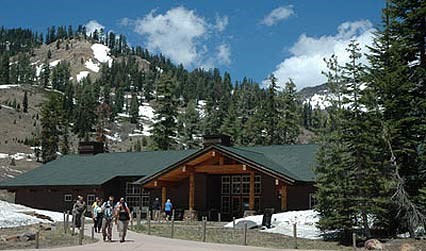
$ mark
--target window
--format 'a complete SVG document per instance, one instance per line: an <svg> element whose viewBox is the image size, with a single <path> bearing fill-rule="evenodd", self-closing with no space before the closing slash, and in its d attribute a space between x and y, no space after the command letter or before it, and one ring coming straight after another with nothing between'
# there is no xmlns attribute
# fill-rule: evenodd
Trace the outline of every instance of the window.
<svg viewBox="0 0 426 251"><path fill-rule="evenodd" d="M126 195L140 195L141 193L141 186L139 185L132 184L132 182L126 182Z"/></svg>
<svg viewBox="0 0 426 251"><path fill-rule="evenodd" d="M139 206L141 206L140 201L141 197L139 196L126 196L126 202L129 208L141 207Z"/></svg>
<svg viewBox="0 0 426 251"><path fill-rule="evenodd" d="M249 194L250 192L250 176L248 175L243 175L242 178L242 194Z"/></svg>
<svg viewBox="0 0 426 251"><path fill-rule="evenodd" d="M71 202L72 200L72 194L65 194L64 197L64 201L67 202Z"/></svg>
<svg viewBox="0 0 426 251"><path fill-rule="evenodd" d="M229 213L230 211L230 197L228 196L222 196L221 199L221 211L224 213Z"/></svg>
<svg viewBox="0 0 426 251"><path fill-rule="evenodd" d="M141 197L142 203L142 207L149 207L150 205L150 197L149 195L147 196L143 196Z"/></svg>
<svg viewBox="0 0 426 251"><path fill-rule="evenodd" d="M221 191L222 194L229 194L230 192L230 176L222 176Z"/></svg>
<svg viewBox="0 0 426 251"><path fill-rule="evenodd" d="M261 193L261 175L256 175L255 178L254 190L256 195L260 195Z"/></svg>
<svg viewBox="0 0 426 251"><path fill-rule="evenodd" d="M257 211L261 210L260 209L260 197L255 197L254 205L254 209Z"/></svg>
<svg viewBox="0 0 426 251"><path fill-rule="evenodd" d="M241 176L232 176L232 194L241 194Z"/></svg>
<svg viewBox="0 0 426 251"><path fill-rule="evenodd" d="M315 194L311 193L309 195L309 208L311 209L316 205L316 201L314 197L314 195Z"/></svg>
<svg viewBox="0 0 426 251"><path fill-rule="evenodd" d="M88 194L87 197L87 205L90 206L94 203L95 199L96 198L94 194Z"/></svg>

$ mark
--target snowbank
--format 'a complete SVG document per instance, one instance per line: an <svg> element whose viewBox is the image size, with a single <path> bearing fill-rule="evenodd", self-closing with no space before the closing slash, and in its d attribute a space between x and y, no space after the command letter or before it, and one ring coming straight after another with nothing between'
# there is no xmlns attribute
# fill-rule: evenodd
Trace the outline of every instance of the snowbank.
<svg viewBox="0 0 426 251"><path fill-rule="evenodd" d="M15 204L0 200L0 228L9 228L30 225L40 223L49 223L49 220L41 219L31 215L30 214L34 213L50 217L54 221L63 221L63 214L61 213L51 211L34 209L32 208L17 204Z"/></svg>
<svg viewBox="0 0 426 251"><path fill-rule="evenodd" d="M17 87L20 85L11 84L7 84L5 85L0 85L0 89L7 89Z"/></svg>
<svg viewBox="0 0 426 251"><path fill-rule="evenodd" d="M321 239L320 230L315 226L319 219L317 212L310 210L303 210L299 211L293 211L275 214L272 217L271 223L273 227L271 229L261 230L265 232L284 234L284 235L293 236L293 224L296 223L297 227L297 233L298 237L302 238L313 239ZM242 220L249 220L254 222L261 227L263 215L256 215L254 216L250 216L243 218L237 219L236 222L237 223ZM227 224L224 226L228 228L233 228L233 223L231 222Z"/></svg>

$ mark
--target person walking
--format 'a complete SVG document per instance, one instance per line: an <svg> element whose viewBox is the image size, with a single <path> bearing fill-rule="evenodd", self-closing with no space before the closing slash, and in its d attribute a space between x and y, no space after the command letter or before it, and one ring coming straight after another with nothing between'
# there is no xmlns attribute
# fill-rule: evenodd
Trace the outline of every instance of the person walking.
<svg viewBox="0 0 426 251"><path fill-rule="evenodd" d="M73 206L72 212L73 214L73 219L74 225L78 230L81 226L81 219L84 214L84 213L86 210L86 204L84 201L82 196L80 195L76 197L78 198L77 199Z"/></svg>
<svg viewBox="0 0 426 251"><path fill-rule="evenodd" d="M166 221L168 222L172 214L173 204L172 204L170 199L167 199L167 200L164 206L164 210L166 215Z"/></svg>
<svg viewBox="0 0 426 251"><path fill-rule="evenodd" d="M161 208L161 204L158 197L157 197L152 204L153 218L154 221L158 221L160 220Z"/></svg>
<svg viewBox="0 0 426 251"><path fill-rule="evenodd" d="M96 233L97 231L97 227L98 223L97 225L96 209L99 205L99 207L101 206L99 201L100 200L99 197L96 197L96 198L92 205L91 206L91 211L92 219L94 223L94 228Z"/></svg>
<svg viewBox="0 0 426 251"><path fill-rule="evenodd" d="M104 202L101 207L102 211L102 229L103 241L111 241L112 239L112 229L114 214L114 197L110 195L108 201Z"/></svg>
<svg viewBox="0 0 426 251"><path fill-rule="evenodd" d="M103 199L100 198L97 203L96 207L93 210L95 219L94 217L95 226L94 224L95 232L96 232L100 233L102 228L103 214L102 207L103 203Z"/></svg>
<svg viewBox="0 0 426 251"><path fill-rule="evenodd" d="M115 217L118 231L119 233L120 242L124 242L129 224L130 218L130 211L127 205L124 200L124 198L120 198L119 204L117 205Z"/></svg>

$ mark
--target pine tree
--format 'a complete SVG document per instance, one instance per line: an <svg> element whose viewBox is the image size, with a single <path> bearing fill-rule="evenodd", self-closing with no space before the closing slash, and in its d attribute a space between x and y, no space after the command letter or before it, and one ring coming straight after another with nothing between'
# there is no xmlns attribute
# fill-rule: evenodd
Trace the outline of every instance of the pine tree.
<svg viewBox="0 0 426 251"><path fill-rule="evenodd" d="M9 62L9 58L7 54L5 53L3 53L0 58L0 85L4 84L8 84L10 83L9 68L10 70Z"/></svg>
<svg viewBox="0 0 426 251"><path fill-rule="evenodd" d="M193 149L199 147L201 142L200 141L201 132L199 123L200 119L200 115L196 108L196 103L194 100L190 100L187 104L182 113L178 115L178 120L180 124L179 136L179 140L180 144L184 146L185 149Z"/></svg>
<svg viewBox="0 0 426 251"><path fill-rule="evenodd" d="M130 107L130 122L133 124L137 123L139 118L139 103L137 95L134 93L132 93L132 95Z"/></svg>
<svg viewBox="0 0 426 251"><path fill-rule="evenodd" d="M393 228L394 232L398 228L408 230L413 237L416 226L426 223L425 216L420 211L415 199L419 194L419 188L425 185L422 173L426 169L423 162L424 154L421 150L425 144L426 126L426 88L424 82L426 78L426 66L425 43L424 38L426 34L424 15L426 7L421 1L389 0L383 14L383 28L376 34L369 58L370 65L369 70L369 78L375 83L372 87L382 113L383 134L388 142L388 149L387 156L392 165L396 185L393 200L397 208L396 213L390 216L399 224Z"/></svg>
<svg viewBox="0 0 426 251"><path fill-rule="evenodd" d="M230 136L235 144L240 144L242 131L241 130L242 126L241 117L238 113L234 103L231 103L228 109L228 111L223 123L219 131L223 134Z"/></svg>
<svg viewBox="0 0 426 251"><path fill-rule="evenodd" d="M279 107L280 105L279 114L279 119L277 127L278 132L277 133L279 140L278 144L295 144L300 133L299 122L298 106L296 92L296 87L292 80L289 80L285 85L285 87L279 98Z"/></svg>
<svg viewBox="0 0 426 251"><path fill-rule="evenodd" d="M26 113L28 112L28 100L27 91L24 92L23 105L22 104L23 108L23 112Z"/></svg>
<svg viewBox="0 0 426 251"><path fill-rule="evenodd" d="M176 107L177 102L173 95L174 89L174 85L171 73L167 72L162 74L159 81L157 91L157 108L155 111L155 122L151 130L153 143L155 148L160 150L164 150L171 149L176 147L176 120L177 114Z"/></svg>
<svg viewBox="0 0 426 251"><path fill-rule="evenodd" d="M87 141L90 139L90 134L93 128L96 123L96 115L95 113L97 105L97 101L93 86L88 78L84 78L82 83L81 90L78 92L76 108L75 109L75 121L73 129L73 132L77 134L79 139L83 139Z"/></svg>
<svg viewBox="0 0 426 251"><path fill-rule="evenodd" d="M50 67L48 61L46 60L43 65L41 75L40 81L41 79L41 85L46 88L50 83Z"/></svg>
<svg viewBox="0 0 426 251"><path fill-rule="evenodd" d="M273 74L269 78L269 86L267 90L267 96L264 105L264 115L266 135L266 144L270 145L273 144L279 144L280 139L279 138L278 126L280 113L279 108L280 105L278 101L278 91L277 80Z"/></svg>
<svg viewBox="0 0 426 251"><path fill-rule="evenodd" d="M41 133L41 145L42 147L41 154L44 164L52 160L56 159L56 154L59 149L58 142L60 141L61 129L60 131L61 123L61 113L62 115L61 107L61 103L60 96L54 93L49 95L48 100L43 104L41 114L41 124L42 128Z"/></svg>

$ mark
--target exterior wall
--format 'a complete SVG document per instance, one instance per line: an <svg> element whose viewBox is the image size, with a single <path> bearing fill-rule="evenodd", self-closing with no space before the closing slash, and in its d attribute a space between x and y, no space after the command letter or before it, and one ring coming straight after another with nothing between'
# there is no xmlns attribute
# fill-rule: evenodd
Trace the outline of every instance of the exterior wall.
<svg viewBox="0 0 426 251"><path fill-rule="evenodd" d="M288 186L288 210L296 210L309 209L310 207L310 194L314 193L315 189L313 183L296 183L296 184L292 186Z"/></svg>
<svg viewBox="0 0 426 251"><path fill-rule="evenodd" d="M71 210L73 202L75 201L78 195L82 195L86 200L88 194L96 194L100 191L99 187L95 186L81 187L75 187L68 186L64 187L41 187L27 188L17 189L15 195L15 203L20 204L39 209L45 209L49 210L58 211ZM68 202L65 202L64 199L65 194L72 194L72 201Z"/></svg>

